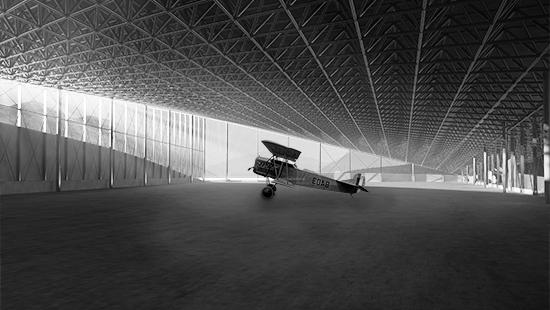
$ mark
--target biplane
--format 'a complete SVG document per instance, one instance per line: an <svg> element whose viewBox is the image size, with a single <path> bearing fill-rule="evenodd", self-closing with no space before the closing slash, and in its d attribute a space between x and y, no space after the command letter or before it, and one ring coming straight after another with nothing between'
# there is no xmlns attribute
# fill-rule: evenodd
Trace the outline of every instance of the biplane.
<svg viewBox="0 0 550 310"><path fill-rule="evenodd" d="M271 141L262 140L262 142L272 155L270 158L258 156L255 160L254 166L250 168L255 174L266 177L266 185L261 192L263 196L269 198L273 197L277 189L276 185L292 187L296 185L318 189L352 194L357 193L359 190L367 192L367 189L363 187L360 183L362 181L361 174L356 174L351 182L336 180L310 171L298 169L295 163L300 156L301 152L295 149L287 147Z"/></svg>

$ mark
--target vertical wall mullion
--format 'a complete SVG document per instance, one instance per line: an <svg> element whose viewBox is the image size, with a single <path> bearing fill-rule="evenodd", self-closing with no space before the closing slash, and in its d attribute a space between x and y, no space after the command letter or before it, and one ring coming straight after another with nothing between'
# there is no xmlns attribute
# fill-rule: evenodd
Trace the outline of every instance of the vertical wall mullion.
<svg viewBox="0 0 550 310"><path fill-rule="evenodd" d="M322 146L321 142L319 142L319 174L322 174Z"/></svg>
<svg viewBox="0 0 550 310"><path fill-rule="evenodd" d="M64 114L64 122L63 120L64 125L63 130L64 128L64 163L63 161L64 168L63 172L64 174L63 178L66 182L67 181L69 177L68 168L68 134L69 116L68 105L69 107L68 100L68 95L69 94L65 93L65 98L63 106Z"/></svg>
<svg viewBox="0 0 550 310"><path fill-rule="evenodd" d="M109 188L113 188L114 184L114 100L115 99L111 98L110 103L110 132L109 137L110 141L109 158Z"/></svg>
<svg viewBox="0 0 550 310"><path fill-rule="evenodd" d="M191 183L193 183L193 179L195 171L195 164L193 161L193 154L194 146L195 142L193 138L194 136L194 130L195 116L191 115L191 127L188 129L190 130L189 135L190 133L189 139L191 143L191 161L190 159L191 167Z"/></svg>
<svg viewBox="0 0 550 310"><path fill-rule="evenodd" d="M46 161L47 141L47 96L46 89L42 89L43 105L43 114L42 135L42 154L41 158L42 172L41 170L42 176L42 180L45 181L47 180L47 171L46 167L47 163Z"/></svg>
<svg viewBox="0 0 550 310"><path fill-rule="evenodd" d="M102 134L103 120L102 115L103 105L103 101L99 101L98 107L98 160L98 171L97 178L98 180L102 180L102 150L103 146L102 145Z"/></svg>
<svg viewBox="0 0 550 310"><path fill-rule="evenodd" d="M229 180L228 175L229 177L228 170L229 164L228 160L229 154L229 129L228 122L226 122L226 158L225 163L226 165L225 178L227 182Z"/></svg>
<svg viewBox="0 0 550 310"><path fill-rule="evenodd" d="M133 120L134 126L134 148L133 152L134 166L134 177L133 177L136 181L138 178L138 167L137 163L138 163L137 157L138 151L138 111L140 106L139 104L135 104L134 111L134 116Z"/></svg>
<svg viewBox="0 0 550 310"><path fill-rule="evenodd" d="M123 174L123 178L127 180L127 166L128 152L127 143L128 123L128 118L127 120L128 114L127 112L128 108L128 103L126 100L124 103L124 115L123 122L124 120L123 127L123 138L124 144L123 149L124 155Z"/></svg>
<svg viewBox="0 0 550 310"><path fill-rule="evenodd" d="M58 87L57 91L56 118L56 135L57 133L56 141L55 164L55 185L57 193L61 190L61 169L60 156L61 150L60 152L61 142L61 108L62 110L61 101L61 91Z"/></svg>
<svg viewBox="0 0 550 310"><path fill-rule="evenodd" d="M203 147L203 182L205 182L206 170L206 119L203 118L203 133L202 137Z"/></svg>
<svg viewBox="0 0 550 310"><path fill-rule="evenodd" d="M152 177L155 177L155 169L156 155L155 151L157 138L156 135L157 122L156 119L156 109L152 109L152 136L151 154L152 172Z"/></svg>
<svg viewBox="0 0 550 310"><path fill-rule="evenodd" d="M22 118L21 103L22 99L21 88L21 83L17 83L17 115L16 124L17 128L16 145L16 161L15 165L16 169L16 181L22 181L21 164L21 132Z"/></svg>
<svg viewBox="0 0 550 310"><path fill-rule="evenodd" d="M168 147L168 159L167 170L168 174L167 176L168 184L171 184L171 173L172 175L171 168L171 153L172 147L171 149L172 142L171 140L172 136L172 132L171 128L172 124L172 115L171 110L168 110L168 135L167 139L168 143L167 149Z"/></svg>
<svg viewBox="0 0 550 310"><path fill-rule="evenodd" d="M147 157L148 146L147 148L148 140L148 106L149 105L145 104L144 123L144 151L143 172L143 183L145 187L147 184L147 180L148 174L147 176L148 161Z"/></svg>
<svg viewBox="0 0 550 310"><path fill-rule="evenodd" d="M83 157L82 164L82 180L86 180L86 144L87 134L86 130L87 118L87 97L83 95L83 101L84 99L83 106L84 106L83 111L82 132L82 159Z"/></svg>

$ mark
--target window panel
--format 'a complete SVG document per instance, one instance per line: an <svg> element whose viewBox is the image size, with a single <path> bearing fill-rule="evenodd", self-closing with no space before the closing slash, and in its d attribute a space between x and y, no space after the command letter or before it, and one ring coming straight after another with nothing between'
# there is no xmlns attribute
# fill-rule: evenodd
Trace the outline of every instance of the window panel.
<svg viewBox="0 0 550 310"><path fill-rule="evenodd" d="M321 144L321 174L335 179L350 179L349 170L350 165L349 150L347 149L325 144Z"/></svg>
<svg viewBox="0 0 550 310"><path fill-rule="evenodd" d="M206 149L208 150L206 153L206 178L226 178L226 152L227 148L226 129L226 123L221 121L207 119L206 144L207 142Z"/></svg>
<svg viewBox="0 0 550 310"><path fill-rule="evenodd" d="M314 172L319 173L320 161L320 143L313 141L290 136L289 139L289 146L302 152L299 158L296 163L299 168L309 170Z"/></svg>
<svg viewBox="0 0 550 310"><path fill-rule="evenodd" d="M252 171L248 171L249 167L253 166L255 158L257 157L257 130L252 128L229 123L228 130L228 135L229 141L228 146L228 178L256 178L256 175Z"/></svg>

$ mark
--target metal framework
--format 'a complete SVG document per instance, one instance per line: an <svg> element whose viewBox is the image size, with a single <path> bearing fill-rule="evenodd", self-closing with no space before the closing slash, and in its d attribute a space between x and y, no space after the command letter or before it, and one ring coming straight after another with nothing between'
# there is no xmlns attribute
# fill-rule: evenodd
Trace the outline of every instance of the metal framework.
<svg viewBox="0 0 550 310"><path fill-rule="evenodd" d="M458 170L464 162L501 137L503 123L509 124L511 130L542 113L542 72L549 67L549 4L539 0L512 0L490 1L464 0L364 1L210 0L183 1L171 0L22 0L0 2L0 77L104 95L113 98L168 106L211 117L298 135L306 138L450 171Z"/></svg>

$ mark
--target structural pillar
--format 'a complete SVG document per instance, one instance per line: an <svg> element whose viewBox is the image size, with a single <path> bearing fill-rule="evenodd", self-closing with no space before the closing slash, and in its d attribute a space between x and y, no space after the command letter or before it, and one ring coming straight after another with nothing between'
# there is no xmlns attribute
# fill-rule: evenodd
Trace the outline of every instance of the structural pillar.
<svg viewBox="0 0 550 310"><path fill-rule="evenodd" d="M472 167L473 181L473 185L475 185L477 177L476 179L476 176L477 170L476 163L476 159L477 158L473 157L472 162Z"/></svg>
<svg viewBox="0 0 550 310"><path fill-rule="evenodd" d="M168 163L167 167L168 173L168 184L171 184L172 173L171 162L171 153L172 147L171 149L172 142L171 137L172 139L172 115L171 110L168 110L168 140L167 138L168 144Z"/></svg>
<svg viewBox="0 0 550 310"><path fill-rule="evenodd" d="M382 175L383 170L382 166L383 166L382 160L382 156L379 156L380 172L380 182L384 181L383 180Z"/></svg>
<svg viewBox="0 0 550 310"><path fill-rule="evenodd" d="M550 68L546 68L544 72L544 76L543 80L544 86L543 102L544 110L543 138L544 144L544 170L545 192L545 200L547 204L550 203L550 138L549 134L550 128Z"/></svg>
<svg viewBox="0 0 550 310"><path fill-rule="evenodd" d="M114 151L113 153L114 147L114 100L115 99L111 98L110 103L110 133L109 137L110 141L109 160L109 188L113 188L114 182Z"/></svg>
<svg viewBox="0 0 550 310"><path fill-rule="evenodd" d="M523 190L525 187L525 161L523 153L521 156L520 154L520 178L519 183L520 191L523 192Z"/></svg>
<svg viewBox="0 0 550 310"><path fill-rule="evenodd" d="M414 182L416 181L415 176L415 166L413 162L411 165L411 181Z"/></svg>
<svg viewBox="0 0 550 310"><path fill-rule="evenodd" d="M226 165L225 178L227 182L228 180L228 165L229 167L228 159L229 141L229 131L228 122L226 122L226 159L225 161Z"/></svg>
<svg viewBox="0 0 550 310"><path fill-rule="evenodd" d="M489 177L487 171L488 173L487 164L487 150L485 149L483 149L483 186L487 187L487 180Z"/></svg>
<svg viewBox="0 0 550 310"><path fill-rule="evenodd" d="M320 141L319 143L319 174L322 174L322 157L321 159L322 153L321 155L322 151L322 145Z"/></svg>
<svg viewBox="0 0 550 310"><path fill-rule="evenodd" d="M148 176L147 171L148 167L148 163L147 159L148 155L148 146L147 148L148 140L148 107L145 103L144 108L145 106L144 121L144 148L143 169L143 183L146 187L148 179L147 181Z"/></svg>
<svg viewBox="0 0 550 310"><path fill-rule="evenodd" d="M58 193L61 189L61 170L60 155L61 151L60 149L61 145L62 131L61 108L62 110L61 99L61 91L58 87L57 94L57 104L56 119L57 125L56 123L57 135L56 140L55 163L55 184L56 190Z"/></svg>
<svg viewBox="0 0 550 310"><path fill-rule="evenodd" d="M16 154L15 163L16 177L16 181L20 182L22 181L21 162L21 144L22 110L22 101L21 86L18 82L17 89L17 106L16 131L17 129L16 136Z"/></svg>
<svg viewBox="0 0 550 310"><path fill-rule="evenodd" d="M502 151L502 177L503 193L506 193L507 183L507 136L506 127L504 124L503 129L503 135L504 141Z"/></svg>

